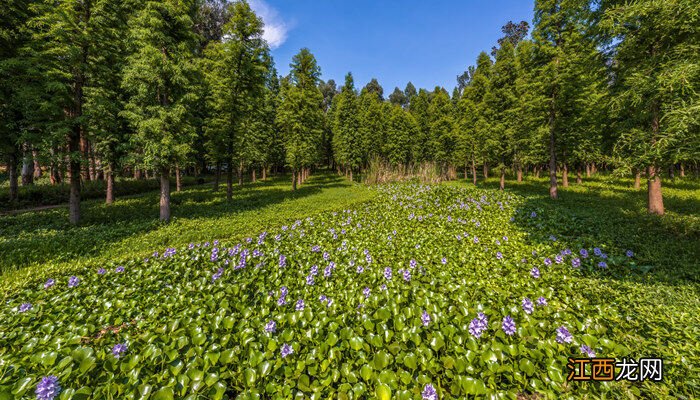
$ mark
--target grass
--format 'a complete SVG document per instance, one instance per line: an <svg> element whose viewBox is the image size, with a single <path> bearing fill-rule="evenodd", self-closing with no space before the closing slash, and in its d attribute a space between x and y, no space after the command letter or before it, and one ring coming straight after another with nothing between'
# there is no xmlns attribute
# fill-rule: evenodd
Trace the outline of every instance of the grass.
<svg viewBox="0 0 700 400"><path fill-rule="evenodd" d="M343 208L371 199L374 193L361 186L353 184L335 175L313 176L295 192L291 190L290 178L283 176L235 187L233 201L227 203L224 186L215 194L209 185L186 188L180 193L172 192L173 220L169 225L158 222L158 192L118 199L113 205L107 205L99 200L90 200L82 202L83 218L79 228L68 225L68 211L64 208L0 217L0 284L6 296L15 289L38 276L46 276L56 271L70 271L114 260L148 256L155 249L209 240L233 240L289 220L312 215L326 210Z"/></svg>

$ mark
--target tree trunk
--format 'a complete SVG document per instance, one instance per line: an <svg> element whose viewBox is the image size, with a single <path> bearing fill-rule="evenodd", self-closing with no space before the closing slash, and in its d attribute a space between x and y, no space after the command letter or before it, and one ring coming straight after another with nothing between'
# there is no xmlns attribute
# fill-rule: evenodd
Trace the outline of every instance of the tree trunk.
<svg viewBox="0 0 700 400"><path fill-rule="evenodd" d="M518 164L516 171L516 178L517 182L522 182L523 180L523 172L522 165Z"/></svg>
<svg viewBox="0 0 700 400"><path fill-rule="evenodd" d="M489 172L488 168L488 164L485 162L483 166L483 176L484 180L487 180L488 178L488 172Z"/></svg>
<svg viewBox="0 0 700 400"><path fill-rule="evenodd" d="M10 203L15 203L18 199L18 186L17 163L17 157L16 152L12 151L8 156L8 166L9 192L9 199Z"/></svg>
<svg viewBox="0 0 700 400"><path fill-rule="evenodd" d="M232 158L229 158L227 164L228 164L227 169L227 201L231 202L232 198L232 194L233 188L232 189L233 181L233 162Z"/></svg>
<svg viewBox="0 0 700 400"><path fill-rule="evenodd" d="M557 180L556 171L557 167L556 162L555 147L555 140L553 128L550 133L550 151L549 170L550 186L549 193L551 199L558 199Z"/></svg>
<svg viewBox="0 0 700 400"><path fill-rule="evenodd" d="M34 175L33 166L32 153L29 149L29 145L25 144L24 146L22 162L21 176L22 178L22 186L30 185L34 183Z"/></svg>
<svg viewBox="0 0 700 400"><path fill-rule="evenodd" d="M181 181L181 171L178 164L177 166L176 164L176 192L180 192L182 188Z"/></svg>
<svg viewBox="0 0 700 400"><path fill-rule="evenodd" d="M85 182L90 181L90 176L89 159L90 161L89 152L89 144L85 134L84 130L80 129L80 153L82 154L82 158L85 162L82 163L82 171L83 177L82 177Z"/></svg>
<svg viewBox="0 0 700 400"><path fill-rule="evenodd" d="M472 159L471 167L472 175L472 180L474 185L476 186L477 182L476 167L475 161L476 160Z"/></svg>
<svg viewBox="0 0 700 400"><path fill-rule="evenodd" d="M252 181L254 184L257 180L256 179L256 170L254 167L252 170Z"/></svg>
<svg viewBox="0 0 700 400"><path fill-rule="evenodd" d="M586 163L586 177L589 178L591 177L591 167L589 163Z"/></svg>
<svg viewBox="0 0 700 400"><path fill-rule="evenodd" d="M352 183L353 180L353 170L351 167L349 170L349 178Z"/></svg>
<svg viewBox="0 0 700 400"><path fill-rule="evenodd" d="M541 167L539 166L535 166L534 169L535 178L538 179L540 178L540 173Z"/></svg>
<svg viewBox="0 0 700 400"><path fill-rule="evenodd" d="M107 188L106 189L106 204L112 204L114 201L114 168L112 163L109 163L106 173L105 171Z"/></svg>
<svg viewBox="0 0 700 400"><path fill-rule="evenodd" d="M657 173L657 169L654 165L647 168L648 190L648 212L653 214L662 215L664 214L664 208L661 187L661 180Z"/></svg>
<svg viewBox="0 0 700 400"><path fill-rule="evenodd" d="M563 180L562 178L563 186L563 187L567 187L569 186L568 175L568 167L567 163L563 163L563 169L562 174Z"/></svg>
<svg viewBox="0 0 700 400"><path fill-rule="evenodd" d="M262 177L261 178L263 181L267 179L267 165L263 165L261 173L262 173Z"/></svg>
<svg viewBox="0 0 700 400"><path fill-rule="evenodd" d="M597 173L597 167L595 163L592 163L591 168L591 173L593 174Z"/></svg>
<svg viewBox="0 0 700 400"><path fill-rule="evenodd" d="M69 162L70 182L69 209L69 219L71 224L76 225L79 223L81 215L80 204L81 176L81 166L80 159L76 155L80 150L80 127L75 127L70 134L69 143L69 151L71 155Z"/></svg>
<svg viewBox="0 0 700 400"><path fill-rule="evenodd" d="M162 167L160 177L160 220L164 222L169 222L171 217L170 202L170 193L169 168L165 167Z"/></svg>
<svg viewBox="0 0 700 400"><path fill-rule="evenodd" d="M504 190L505 186L505 168L501 168L500 179L500 183L499 188L500 190Z"/></svg>
<svg viewBox="0 0 700 400"><path fill-rule="evenodd" d="M53 185L59 184L61 181L60 169L57 164L56 162L52 162L50 166L50 183Z"/></svg>
<svg viewBox="0 0 700 400"><path fill-rule="evenodd" d="M640 189L641 183L641 172L637 169L636 168L633 170L634 174L634 189L636 190Z"/></svg>
<svg viewBox="0 0 700 400"><path fill-rule="evenodd" d="M680 163L679 169L680 171L680 177L685 177L685 167L684 163Z"/></svg>
<svg viewBox="0 0 700 400"><path fill-rule="evenodd" d="M36 180L36 178L40 178L42 176L42 172L40 164L38 160L38 153L36 149L32 149L32 154L34 167L33 176Z"/></svg>
<svg viewBox="0 0 700 400"><path fill-rule="evenodd" d="M292 169L292 183L293 189L295 192L297 188L297 184L296 169Z"/></svg>
<svg viewBox="0 0 700 400"><path fill-rule="evenodd" d="M582 184L582 173L580 165L576 167L576 180L577 184Z"/></svg>
<svg viewBox="0 0 700 400"><path fill-rule="evenodd" d="M242 183L243 175L242 176L243 168L243 163L242 160L239 164L238 171L237 170L238 185L241 186L242 186L243 182Z"/></svg>
<svg viewBox="0 0 700 400"><path fill-rule="evenodd" d="M671 179L675 179L675 166L676 165L672 164L669 167L669 176Z"/></svg>
<svg viewBox="0 0 700 400"><path fill-rule="evenodd" d="M216 165L215 171L215 175L213 191L215 191L215 192L219 190L219 186L221 174L221 162L217 162Z"/></svg>

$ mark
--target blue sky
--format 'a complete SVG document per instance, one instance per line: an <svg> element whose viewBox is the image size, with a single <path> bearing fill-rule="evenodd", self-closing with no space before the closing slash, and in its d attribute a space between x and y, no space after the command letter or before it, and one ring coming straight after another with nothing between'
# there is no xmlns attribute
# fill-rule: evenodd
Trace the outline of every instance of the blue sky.
<svg viewBox="0 0 700 400"><path fill-rule="evenodd" d="M318 60L324 80L333 79L341 86L346 72L352 72L358 89L374 77L378 79L387 96L396 85L403 89L409 80L416 86L431 89L438 85L451 90L456 84L456 76L474 63L479 52L484 50L489 52L501 35L500 27L510 20L532 22L534 0L442 0L427 1L405 0L401 1L387 0L251 0L252 6L266 23L266 38L271 45L276 65L281 74L288 74L290 59L303 47L308 47Z"/></svg>

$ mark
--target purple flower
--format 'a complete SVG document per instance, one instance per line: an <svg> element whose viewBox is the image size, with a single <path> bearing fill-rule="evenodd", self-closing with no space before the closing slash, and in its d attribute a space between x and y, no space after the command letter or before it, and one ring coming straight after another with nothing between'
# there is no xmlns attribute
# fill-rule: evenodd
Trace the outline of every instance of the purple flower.
<svg viewBox="0 0 700 400"><path fill-rule="evenodd" d="M314 276L312 275L308 275L306 278L306 284L310 286L313 286L315 282L314 280Z"/></svg>
<svg viewBox="0 0 700 400"><path fill-rule="evenodd" d="M364 293L365 298L369 298L369 297L371 293L371 289L369 287L365 287L363 290L363 295Z"/></svg>
<svg viewBox="0 0 700 400"><path fill-rule="evenodd" d="M280 255L279 258L279 267L285 267L286 265L286 256L284 255Z"/></svg>
<svg viewBox="0 0 700 400"><path fill-rule="evenodd" d="M386 267L384 271L384 275L385 279L390 280L392 279L392 270L390 267Z"/></svg>
<svg viewBox="0 0 700 400"><path fill-rule="evenodd" d="M314 245L311 250L313 252L319 252L320 250L320 246L316 245Z"/></svg>
<svg viewBox="0 0 700 400"><path fill-rule="evenodd" d="M570 333L566 327L562 326L556 329L556 341L559 343L571 343L573 339L572 335Z"/></svg>
<svg viewBox="0 0 700 400"><path fill-rule="evenodd" d="M544 263L546 266L550 266L552 264L552 260L549 258L545 258Z"/></svg>
<svg viewBox="0 0 700 400"><path fill-rule="evenodd" d="M571 260L572 266L575 268L579 268L581 266L581 262L580 258L575 258Z"/></svg>
<svg viewBox="0 0 700 400"><path fill-rule="evenodd" d="M329 278L331 275L332 271L332 267L333 266L329 265L324 269L324 277Z"/></svg>
<svg viewBox="0 0 700 400"><path fill-rule="evenodd" d="M598 267L603 268L607 268L608 266L606 262L605 261L601 261L598 263Z"/></svg>
<svg viewBox="0 0 700 400"><path fill-rule="evenodd" d="M505 334L512 336L516 331L516 326L514 321L510 316L506 316L503 320L502 324L502 328Z"/></svg>
<svg viewBox="0 0 700 400"><path fill-rule="evenodd" d="M32 307L32 304L27 302L28 303L22 303L19 307L19 312L22 313L29 311Z"/></svg>
<svg viewBox="0 0 700 400"><path fill-rule="evenodd" d="M328 252L324 252L323 255L324 260L328 261L330 257L329 253Z"/></svg>
<svg viewBox="0 0 700 400"><path fill-rule="evenodd" d="M71 288L77 286L79 286L78 285L80 281L76 276L72 276L69 278L68 287Z"/></svg>
<svg viewBox="0 0 700 400"><path fill-rule="evenodd" d="M429 314L424 310L421 317L421 322L422 320L423 325L427 327L430 323L431 322L431 318Z"/></svg>
<svg viewBox="0 0 700 400"><path fill-rule="evenodd" d="M284 358L293 353L294 352L292 347L289 345L285 343L284 343L281 348L281 357Z"/></svg>
<svg viewBox="0 0 700 400"><path fill-rule="evenodd" d="M605 253L603 253L599 256L603 259L607 259L608 257L609 256Z"/></svg>
<svg viewBox="0 0 700 400"><path fill-rule="evenodd" d="M537 213L533 211L534 212L531 212L530 216L531 218L535 218L537 215Z"/></svg>
<svg viewBox="0 0 700 400"><path fill-rule="evenodd" d="M305 307L305 304L303 300L301 299L299 299L296 303L295 309L297 310L295 311L303 311Z"/></svg>
<svg viewBox="0 0 700 400"><path fill-rule="evenodd" d="M528 298L527 297L522 300L522 305L523 311L527 314L531 314L533 311L534 307L532 301Z"/></svg>
<svg viewBox="0 0 700 400"><path fill-rule="evenodd" d="M277 326L276 321L272 320L270 320L265 326L264 330L268 333L274 333L276 332L276 328Z"/></svg>
<svg viewBox="0 0 700 400"><path fill-rule="evenodd" d="M533 267L530 272L531 276L536 279L540 277L540 271L537 267Z"/></svg>
<svg viewBox="0 0 700 400"><path fill-rule="evenodd" d="M474 244L478 244L479 242L479 241L478 237L474 236L473 241Z"/></svg>
<svg viewBox="0 0 700 400"><path fill-rule="evenodd" d="M602 253L601 249L597 247L594 248L594 253L596 256L600 256Z"/></svg>
<svg viewBox="0 0 700 400"><path fill-rule="evenodd" d="M121 273L124 272L125 268L122 266L120 266L115 269L116 274L117 273Z"/></svg>
<svg viewBox="0 0 700 400"><path fill-rule="evenodd" d="M358 265L356 270L358 274L363 272L364 271L364 267L362 265Z"/></svg>
<svg viewBox="0 0 700 400"><path fill-rule="evenodd" d="M559 254L558 253L555 257L555 261L557 264L561 264L563 261L563 257Z"/></svg>
<svg viewBox="0 0 700 400"><path fill-rule="evenodd" d="M313 265L311 268L310 273L311 276L314 276L318 274L318 267L317 265Z"/></svg>
<svg viewBox="0 0 700 400"><path fill-rule="evenodd" d="M476 318L475 318L470 322L469 329L470 334L471 334L478 339L487 328L488 324L488 320L485 314L481 313L478 313Z"/></svg>
<svg viewBox="0 0 700 400"><path fill-rule="evenodd" d="M589 255L588 251L585 249L580 249L579 254L580 254L582 258L587 258Z"/></svg>
<svg viewBox="0 0 700 400"><path fill-rule="evenodd" d="M550 235L549 239L552 241L557 241L557 239L554 235Z"/></svg>
<svg viewBox="0 0 700 400"><path fill-rule="evenodd" d="M411 269L415 268L417 265L417 261L415 259L411 259L409 265Z"/></svg>
<svg viewBox="0 0 700 400"><path fill-rule="evenodd" d="M627 250L626 252L626 256L630 258L634 256L634 252L631 250Z"/></svg>
<svg viewBox="0 0 700 400"><path fill-rule="evenodd" d="M572 251L571 250L567 248L568 249L563 250L561 253L562 255L567 256L572 254Z"/></svg>
<svg viewBox="0 0 700 400"><path fill-rule="evenodd" d="M53 279L48 279L44 285L44 288L47 289L55 285L55 280Z"/></svg>
<svg viewBox="0 0 700 400"><path fill-rule="evenodd" d="M217 272L212 276L212 282L216 281L216 280L220 279L224 271L224 268L218 268Z"/></svg>
<svg viewBox="0 0 700 400"><path fill-rule="evenodd" d="M444 265L446 265L448 261L447 258L444 257L441 259L441 263Z"/></svg>
<svg viewBox="0 0 700 400"><path fill-rule="evenodd" d="M106 273L106 269L105 268L102 268L98 269L97 273L100 275L102 275Z"/></svg>
<svg viewBox="0 0 700 400"><path fill-rule="evenodd" d="M387 288L386 284L382 284L380 287L381 292L382 291L386 291L387 289Z"/></svg>
<svg viewBox="0 0 700 400"><path fill-rule="evenodd" d="M590 358L594 358L596 357L596 353L594 352L592 348L586 345L581 345L580 350L580 351L588 357Z"/></svg>
<svg viewBox="0 0 700 400"><path fill-rule="evenodd" d="M52 374L51 376L43 377L38 384L35 392L38 400L52 400L56 398L61 391L61 387L58 382L58 378Z"/></svg>
<svg viewBox="0 0 700 400"><path fill-rule="evenodd" d="M115 344L112 349L112 354L113 354L115 358L119 358L127 351L127 347L126 344Z"/></svg>
<svg viewBox="0 0 700 400"><path fill-rule="evenodd" d="M422 399L425 400L438 400L438 396L436 391L432 384L426 384L422 393Z"/></svg>
<svg viewBox="0 0 700 400"><path fill-rule="evenodd" d="M545 306L547 305L547 301L546 298L542 297L539 297L536 302L538 306Z"/></svg>
<svg viewBox="0 0 700 400"><path fill-rule="evenodd" d="M403 271L403 278L406 282L410 282L411 278L411 274L409 270L407 269Z"/></svg>
<svg viewBox="0 0 700 400"><path fill-rule="evenodd" d="M496 257L498 260L502 260L503 258L503 256L501 252L500 251L496 253Z"/></svg>

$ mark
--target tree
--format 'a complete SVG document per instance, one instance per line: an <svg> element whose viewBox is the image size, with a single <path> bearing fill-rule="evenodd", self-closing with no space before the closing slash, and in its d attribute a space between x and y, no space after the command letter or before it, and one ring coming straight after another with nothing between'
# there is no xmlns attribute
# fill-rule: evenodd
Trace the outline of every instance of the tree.
<svg viewBox="0 0 700 400"><path fill-rule="evenodd" d="M130 23L129 35L132 52L127 59L122 86L130 95L123 114L130 121L135 131L134 142L143 149L144 163L160 173L160 220L170 221L170 169L187 158L194 138L194 131L189 121L188 106L194 100L190 79L193 72L192 54L196 43L192 30L193 2L174 0L161 1L147 1L142 10L138 11Z"/></svg>
<svg viewBox="0 0 700 400"><path fill-rule="evenodd" d="M380 156L386 132L385 109L382 95L383 91L381 87L374 78L370 83L363 88L359 97L358 109L359 128L358 133L360 141L361 165L366 166L374 158Z"/></svg>
<svg viewBox="0 0 700 400"><path fill-rule="evenodd" d="M361 166L363 153L361 145L359 108L357 94L354 85L354 81L351 73L348 73L345 78L345 83L336 97L334 104L332 127L333 131L333 150L338 164L344 166L348 175L348 172L352 181L353 171Z"/></svg>
<svg viewBox="0 0 700 400"><path fill-rule="evenodd" d="M613 104L622 118L616 121L618 136L615 148L624 165L636 168L646 168L647 175L648 213L661 215L665 212L661 187L661 179L663 167L680 159L696 156L699 152L697 116L700 88L700 72L697 67L697 61L700 57L700 39L697 33L697 27L700 22L700 11L696 1L661 1L641 0L631 3L609 0L602 3L603 19L602 25L612 41L611 53L613 60Z"/></svg>
<svg viewBox="0 0 700 400"><path fill-rule="evenodd" d="M306 47L292 58L290 76L282 82L280 93L280 100L277 117L277 123L281 130L284 138L287 165L292 169L292 182L294 191L301 182L306 169L310 168L318 159L319 149L324 126L323 96L318 87L320 71L314 56Z"/></svg>
<svg viewBox="0 0 700 400"><path fill-rule="evenodd" d="M373 94L377 97L379 101L384 101L384 96L383 98L384 91L382 87L379 83L376 78L372 78L370 82L362 89L362 92L368 92Z"/></svg>
<svg viewBox="0 0 700 400"><path fill-rule="evenodd" d="M258 123L253 130L254 116L264 106L264 96L265 84L271 64L268 48L262 37L263 31L263 21L255 15L247 1L237 1L231 5L229 10L230 20L223 26L223 34L226 40L211 43L207 50L207 56L210 61L207 80L210 91L208 103L211 110L208 126L209 147L217 161L225 161L227 165L227 200L231 202L233 190L233 173L234 159L241 165L262 160L261 146L262 142L255 136L263 131Z"/></svg>
<svg viewBox="0 0 700 400"><path fill-rule="evenodd" d="M443 176L449 176L449 166L454 162L453 153L456 141L454 136L453 113L452 103L449 95L446 90L440 87L436 87L433 93L428 111L429 115L429 137L427 142L430 156L430 160L437 163Z"/></svg>
<svg viewBox="0 0 700 400"><path fill-rule="evenodd" d="M392 105L388 115L386 127L386 139L384 143L383 151L389 163L395 166L408 164L411 156L411 139L417 132L417 125L415 120L411 114L398 105Z"/></svg>
<svg viewBox="0 0 700 400"><path fill-rule="evenodd" d="M408 99L406 95L402 90L397 87L396 86L394 90L389 96L389 102L394 105L398 105L402 107L406 107L408 103Z"/></svg>
<svg viewBox="0 0 700 400"><path fill-rule="evenodd" d="M406 86L404 90L404 93L406 97L407 105L408 103L409 105L413 98L417 95L417 91L414 85L409 81Z"/></svg>

